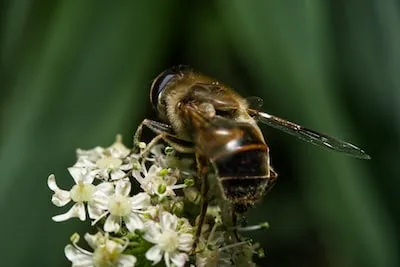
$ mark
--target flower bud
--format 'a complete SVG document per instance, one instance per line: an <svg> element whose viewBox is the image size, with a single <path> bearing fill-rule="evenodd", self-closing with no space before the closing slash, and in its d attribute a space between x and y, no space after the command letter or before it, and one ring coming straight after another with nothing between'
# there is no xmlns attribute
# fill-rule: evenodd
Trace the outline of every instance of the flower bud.
<svg viewBox="0 0 400 267"><path fill-rule="evenodd" d="M187 200L197 205L200 204L201 200L201 195L199 191L195 188L193 187L189 187L184 189L184 194Z"/></svg>

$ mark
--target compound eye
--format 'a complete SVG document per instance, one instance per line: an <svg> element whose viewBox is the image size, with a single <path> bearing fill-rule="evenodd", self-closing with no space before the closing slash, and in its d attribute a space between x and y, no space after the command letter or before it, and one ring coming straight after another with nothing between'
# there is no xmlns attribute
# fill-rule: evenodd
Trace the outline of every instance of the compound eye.
<svg viewBox="0 0 400 267"><path fill-rule="evenodd" d="M152 104L155 109L157 110L158 100L160 95L169 83L178 73L172 69L168 69L157 76L155 80L153 82L151 87L150 98Z"/></svg>
<svg viewBox="0 0 400 267"><path fill-rule="evenodd" d="M157 110L158 106L159 98L162 92L177 75L181 75L189 69L187 66L183 65L178 65L166 70L157 76L153 82L151 87L150 96L150 100L154 108Z"/></svg>

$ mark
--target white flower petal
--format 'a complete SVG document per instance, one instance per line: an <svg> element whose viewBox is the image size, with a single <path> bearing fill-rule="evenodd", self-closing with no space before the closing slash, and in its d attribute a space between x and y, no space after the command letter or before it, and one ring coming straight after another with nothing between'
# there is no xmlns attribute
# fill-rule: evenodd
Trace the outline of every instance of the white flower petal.
<svg viewBox="0 0 400 267"><path fill-rule="evenodd" d="M53 191L60 190L56 183L55 179L55 175L53 174L49 175L48 178L47 183L49 188Z"/></svg>
<svg viewBox="0 0 400 267"><path fill-rule="evenodd" d="M160 205L156 205L158 206L150 206L145 210L146 214L150 215L151 218L155 218L160 212Z"/></svg>
<svg viewBox="0 0 400 267"><path fill-rule="evenodd" d="M193 235L191 234L186 233L182 233L181 235L180 233L179 242L182 243L188 243L192 241L193 239Z"/></svg>
<svg viewBox="0 0 400 267"><path fill-rule="evenodd" d="M131 255L127 255L122 254L119 258L118 265L116 266L123 267L131 267L135 266L137 260L135 256Z"/></svg>
<svg viewBox="0 0 400 267"><path fill-rule="evenodd" d="M190 251L192 247L194 240L193 235L189 234L180 234L179 239L179 250L186 251Z"/></svg>
<svg viewBox="0 0 400 267"><path fill-rule="evenodd" d="M104 244L106 241L106 237L100 232L96 232L98 233L91 235L93 234L86 233L84 236L84 238L87 242L91 248L95 249L100 245Z"/></svg>
<svg viewBox="0 0 400 267"><path fill-rule="evenodd" d="M141 185L144 181L143 175L143 170L139 169L141 170L132 170L132 173L131 174L133 178L135 178Z"/></svg>
<svg viewBox="0 0 400 267"><path fill-rule="evenodd" d="M92 200L91 203L97 210L107 210L108 208L108 203L109 197L107 196L95 195Z"/></svg>
<svg viewBox="0 0 400 267"><path fill-rule="evenodd" d="M96 186L96 193L100 193L106 196L110 196L115 193L114 184L110 182L102 182Z"/></svg>
<svg viewBox="0 0 400 267"><path fill-rule="evenodd" d="M116 142L114 143L109 147L107 149L113 157L119 158L123 158L127 157L130 153L131 151L123 144L121 140L123 138L119 135L117 135Z"/></svg>
<svg viewBox="0 0 400 267"><path fill-rule="evenodd" d="M71 168L68 168L68 170L73 179L74 179L75 183L78 183L83 181L83 177L82 172L84 168L73 167L69 167Z"/></svg>
<svg viewBox="0 0 400 267"><path fill-rule="evenodd" d="M150 202L150 196L146 193L142 192L135 195L131 198L132 208L135 210L137 210L149 207L151 203Z"/></svg>
<svg viewBox="0 0 400 267"><path fill-rule="evenodd" d="M88 159L89 158L78 158L77 162L72 166L74 167L81 168L85 168L92 169L96 167L96 164Z"/></svg>
<svg viewBox="0 0 400 267"><path fill-rule="evenodd" d="M126 174L125 172L119 169L116 169L112 170L110 174L111 178L111 180L115 180L122 179Z"/></svg>
<svg viewBox="0 0 400 267"><path fill-rule="evenodd" d="M122 163L122 160L118 158L116 158L108 155L104 157L103 157L96 161L96 164L98 168L103 169L111 170L119 168L119 167Z"/></svg>
<svg viewBox="0 0 400 267"><path fill-rule="evenodd" d="M93 221L92 221L91 225L93 226L99 222L99 221L105 217L110 214L109 211L106 211L98 217Z"/></svg>
<svg viewBox="0 0 400 267"><path fill-rule="evenodd" d="M76 151L78 158L78 160L84 158L90 160L91 162L95 162L103 153L105 148L98 146L94 148L89 150L77 149Z"/></svg>
<svg viewBox="0 0 400 267"><path fill-rule="evenodd" d="M92 183L94 179L94 175L93 174L89 172L89 169L81 167L69 167L68 170L70 174L73 178L76 184L81 183L91 184Z"/></svg>
<svg viewBox="0 0 400 267"><path fill-rule="evenodd" d="M100 180L104 180L107 181L109 177L108 176L108 169L96 169L98 170L94 171L96 174L96 178Z"/></svg>
<svg viewBox="0 0 400 267"><path fill-rule="evenodd" d="M116 157L123 158L127 157L130 154L131 150L126 147L122 142L122 137L119 135L118 135L114 144L108 148L112 155Z"/></svg>
<svg viewBox="0 0 400 267"><path fill-rule="evenodd" d="M168 212L162 212L160 218L160 223L162 228L165 229L170 229L175 231L177 226L178 220L177 216L174 215Z"/></svg>
<svg viewBox="0 0 400 267"><path fill-rule="evenodd" d="M72 215L71 208L69 211L63 214L57 215L52 217L52 220L56 222L66 221L67 220L73 217Z"/></svg>
<svg viewBox="0 0 400 267"><path fill-rule="evenodd" d="M158 239L161 234L161 230L159 225L153 221L148 221L147 225L147 229L143 236L143 238L150 242L154 244L156 244Z"/></svg>
<svg viewBox="0 0 400 267"><path fill-rule="evenodd" d="M128 171L133 168L133 165L130 161L129 163L121 165L120 168L120 170L124 171Z"/></svg>
<svg viewBox="0 0 400 267"><path fill-rule="evenodd" d="M64 250L65 255L69 261L70 260L72 262L72 266L81 267L89 267L94 266L93 264L92 257L91 255L85 254L77 249L73 246L69 244L69 245L66 246Z"/></svg>
<svg viewBox="0 0 400 267"><path fill-rule="evenodd" d="M70 210L63 214L62 214L55 216L52 217L53 221L58 222L64 221L70 219L70 218L79 217L80 220L83 221L87 218L86 217L84 206L83 203L76 203L76 204L72 206Z"/></svg>
<svg viewBox="0 0 400 267"><path fill-rule="evenodd" d="M85 207L83 203L77 203L73 206L75 207L75 211L80 220L83 221L86 219Z"/></svg>
<svg viewBox="0 0 400 267"><path fill-rule="evenodd" d="M136 213L131 213L131 214L125 217L124 216L124 221L127 228L130 232L134 232L137 229L142 229L144 228L144 224L142 220L139 216L140 215L134 214Z"/></svg>
<svg viewBox="0 0 400 267"><path fill-rule="evenodd" d="M146 179L151 179L157 176L158 176L158 174L162 169L162 168L156 165L151 165L151 167L150 167L146 176Z"/></svg>
<svg viewBox="0 0 400 267"><path fill-rule="evenodd" d="M114 196L114 184L109 182L103 182L96 186L96 190L94 194L93 195L92 201L94 206L98 209L104 210L108 209L108 203L109 199L113 194Z"/></svg>
<svg viewBox="0 0 400 267"><path fill-rule="evenodd" d="M171 261L178 267L182 267L186 264L184 263L190 259L186 253L181 253L173 252L175 253L171 253L170 256Z"/></svg>
<svg viewBox="0 0 400 267"><path fill-rule="evenodd" d="M150 153L154 155L154 156L158 156L163 155L164 147L164 145L162 144L158 144L154 145L150 150Z"/></svg>
<svg viewBox="0 0 400 267"><path fill-rule="evenodd" d="M170 261L170 257L169 252L165 252L164 256L164 260L166 267L170 267L171 266Z"/></svg>
<svg viewBox="0 0 400 267"><path fill-rule="evenodd" d="M118 180L116 183L115 190L115 194L121 195L124 196L128 196L131 190L131 184L129 180L130 179L125 179L121 180Z"/></svg>
<svg viewBox="0 0 400 267"><path fill-rule="evenodd" d="M109 239L105 240L104 247L107 252L111 253L120 254L122 252L123 248L124 247L120 244L112 240L107 240Z"/></svg>
<svg viewBox="0 0 400 267"><path fill-rule="evenodd" d="M97 166L96 164L90 172L90 174L93 178L94 176L94 179L103 180L104 182L104 179L101 174L102 170L98 169L97 170Z"/></svg>
<svg viewBox="0 0 400 267"><path fill-rule="evenodd" d="M48 186L54 193L52 196L52 203L57 206L60 207L65 205L69 203L71 200L69 191L63 190L62 190L58 187L56 183L55 177L52 173L48 178Z"/></svg>
<svg viewBox="0 0 400 267"><path fill-rule="evenodd" d="M89 172L86 168L86 170L82 178L83 183L90 184L92 184L95 178L95 174L94 176L95 173Z"/></svg>
<svg viewBox="0 0 400 267"><path fill-rule="evenodd" d="M157 245L155 245L148 250L145 255L148 260L153 262L153 266L154 265L161 261L162 257L162 252L161 248Z"/></svg>
<svg viewBox="0 0 400 267"><path fill-rule="evenodd" d="M70 202L71 201L70 194L68 191L60 190L53 194L52 196L52 200L51 200L54 205L60 207L64 206Z"/></svg>
<svg viewBox="0 0 400 267"><path fill-rule="evenodd" d="M121 226L121 217L112 215L109 215L105 222L104 227L104 231L109 232L118 232Z"/></svg>
<svg viewBox="0 0 400 267"><path fill-rule="evenodd" d="M99 205L95 202L91 201L92 202L88 202L87 207L90 220L91 219L96 219L103 214L104 210L107 210L105 209L101 209L104 207Z"/></svg>

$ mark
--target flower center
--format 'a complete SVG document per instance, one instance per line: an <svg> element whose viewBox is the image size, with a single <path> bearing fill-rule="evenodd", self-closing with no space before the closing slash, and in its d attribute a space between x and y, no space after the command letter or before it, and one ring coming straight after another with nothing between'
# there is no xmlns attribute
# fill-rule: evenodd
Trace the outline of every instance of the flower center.
<svg viewBox="0 0 400 267"><path fill-rule="evenodd" d="M111 197L108 203L108 209L112 215L121 216L126 216L130 214L132 207L130 199L127 197L119 195L114 195L116 196Z"/></svg>
<svg viewBox="0 0 400 267"><path fill-rule="evenodd" d="M100 159L96 162L96 165L101 169L115 169L120 167L122 163L122 161L121 159L108 156L105 157Z"/></svg>
<svg viewBox="0 0 400 267"><path fill-rule="evenodd" d="M95 185L91 184L87 184L79 183L75 185L74 185L70 191L70 195L71 199L75 202L86 202L91 201L94 193L96 189Z"/></svg>
<svg viewBox="0 0 400 267"><path fill-rule="evenodd" d="M158 243L161 248L166 252L172 252L176 250L179 246L179 239L178 235L175 231L169 230L164 231L159 238Z"/></svg>
<svg viewBox="0 0 400 267"><path fill-rule="evenodd" d="M105 245L104 245L97 247L93 254L93 263L95 267L114 267L118 261L120 256L120 254L118 250L114 248L110 248Z"/></svg>

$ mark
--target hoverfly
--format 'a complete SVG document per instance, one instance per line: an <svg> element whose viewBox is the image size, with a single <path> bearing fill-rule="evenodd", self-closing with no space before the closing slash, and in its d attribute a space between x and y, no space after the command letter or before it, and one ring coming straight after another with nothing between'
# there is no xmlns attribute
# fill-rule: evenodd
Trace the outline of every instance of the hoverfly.
<svg viewBox="0 0 400 267"><path fill-rule="evenodd" d="M214 79L193 71L186 67L178 66L167 70L158 75L152 83L150 94L150 100L153 106L162 122L145 119L134 136L137 142L144 125L159 135L153 140L162 139L179 152L186 153L195 153L199 178L201 182L202 205L196 234L195 247L198 240L205 217L208 203L207 199L208 183L206 178L210 162L215 170L219 181L221 192L225 199L232 203L233 214L244 212L267 192L275 184L278 175L270 165L269 150L257 122L263 123L297 137L310 143L335 150L358 158L369 159L369 155L359 148L351 144L306 128L278 117L260 111L249 106L250 99L245 99L229 87ZM250 101L263 102L260 98L254 98Z"/></svg>

